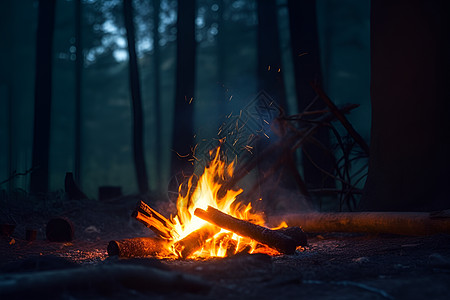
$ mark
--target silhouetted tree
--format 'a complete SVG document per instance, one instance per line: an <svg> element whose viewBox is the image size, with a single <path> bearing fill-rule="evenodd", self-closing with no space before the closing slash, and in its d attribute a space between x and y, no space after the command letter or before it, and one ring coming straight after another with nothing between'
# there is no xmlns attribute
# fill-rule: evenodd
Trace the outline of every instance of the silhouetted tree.
<svg viewBox="0 0 450 300"><path fill-rule="evenodd" d="M76 49L75 74L75 141L74 170L75 180L81 187L81 149L82 145L81 132L82 127L81 118L82 103L81 94L81 89L82 71L84 59L82 52L81 35L81 31L82 9L82 5L81 0L75 0L75 45Z"/></svg>
<svg viewBox="0 0 450 300"><path fill-rule="evenodd" d="M161 173L162 175L161 160L162 160L160 142L162 141L161 130L162 132L161 109L161 92L160 85L161 87L160 60L160 49L159 42L160 38L159 33L159 28L160 0L153 0L153 15L154 13L153 22L153 44L154 50L153 55L154 91L155 115L155 119L156 149L156 164L157 184L158 188L161 188Z"/></svg>
<svg viewBox="0 0 450 300"><path fill-rule="evenodd" d="M307 107L314 99L316 95L310 84L311 81L321 85L322 81L316 14L316 1L312 0L288 0L289 21L292 55L294 67L294 73L298 107L299 111L304 111ZM335 181L325 175L312 164L305 154L302 160L305 181L309 187L335 186ZM330 173L333 173L333 158L320 147L312 144L305 144L303 148L314 163ZM314 137L326 148L330 149L330 143L329 132L327 128L320 128ZM320 98L308 109L313 110L325 109L325 105Z"/></svg>
<svg viewBox="0 0 450 300"><path fill-rule="evenodd" d="M195 55L196 51L195 28L195 17L196 7L195 0L178 0L178 7L177 28L176 73L175 109L172 145L173 151L171 163L172 175L181 171L188 172L193 172L192 164L185 159L180 158L179 154L183 156L190 154L193 143L193 103L195 84Z"/></svg>
<svg viewBox="0 0 450 300"><path fill-rule="evenodd" d="M370 210L433 210L449 208L448 185L450 181L450 142L448 130L450 126L450 90L448 86L449 81L450 59L449 21L450 9L447 1L402 0L398 1L380 0L371 2L371 77L372 126L369 165L369 172L362 201L362 208Z"/></svg>
<svg viewBox="0 0 450 300"><path fill-rule="evenodd" d="M36 50L35 102L34 109L33 146L32 155L32 164L35 169L31 174L30 179L30 192L36 195L48 192L49 182L49 156L50 134L51 105L52 87L52 51L55 15L55 0L39 0Z"/></svg>
<svg viewBox="0 0 450 300"><path fill-rule="evenodd" d="M142 194L148 193L148 179L144 154L143 133L143 118L141 94L135 44L135 34L133 20L133 9L131 0L124 0L123 3L124 18L127 35L128 50L129 56L129 78L132 102L133 114L133 155L139 192Z"/></svg>
<svg viewBox="0 0 450 300"><path fill-rule="evenodd" d="M225 79L226 59L226 43L225 37L226 33L225 28L224 14L225 6L225 0L219 0L218 21L217 20L219 31L217 37L217 58L218 64L217 62L218 84L218 99L217 99L219 103L223 103L226 97Z"/></svg>
<svg viewBox="0 0 450 300"><path fill-rule="evenodd" d="M264 1L257 1L258 28L257 33L257 43L258 59L257 63L258 85L258 90L264 90L285 110L287 109L284 83L282 65L278 27L277 6L275 0L266 0Z"/></svg>

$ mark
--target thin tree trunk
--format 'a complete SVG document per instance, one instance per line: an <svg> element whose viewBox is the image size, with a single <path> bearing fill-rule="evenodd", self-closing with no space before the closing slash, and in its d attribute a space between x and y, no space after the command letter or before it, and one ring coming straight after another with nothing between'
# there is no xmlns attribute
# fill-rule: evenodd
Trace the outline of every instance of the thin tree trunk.
<svg viewBox="0 0 450 300"><path fill-rule="evenodd" d="M300 112L306 108L316 96L316 95L309 82L314 82L320 86L322 82L319 45L317 29L316 10L316 1L304 0L288 0L289 20L292 52L294 67L295 84L297 96L298 108ZM328 177L315 167L307 157L307 155L303 155L302 161L305 181L309 188L330 187L336 186L334 180ZM323 169L330 173L333 173L333 159L319 147L309 144L302 147L315 163ZM322 128L317 131L315 138L321 142L328 149L330 145L329 129ZM319 99L310 108L310 110L318 110L323 109L327 106Z"/></svg>
<svg viewBox="0 0 450 300"><path fill-rule="evenodd" d="M8 176L11 176L14 172L15 165L13 162L14 153L13 152L13 138L14 134L13 129L13 116L14 116L12 91L11 86L13 85L8 85L7 88L8 113ZM8 183L8 191L11 196L12 192L15 187L15 180L16 179L12 178L11 179Z"/></svg>
<svg viewBox="0 0 450 300"><path fill-rule="evenodd" d="M32 162L33 168L37 168L31 173L30 182L30 193L37 195L41 195L48 192L49 184L49 157L50 135L51 100L52 92L52 52L55 12L55 0L39 0L36 54L35 98L34 117L33 142Z"/></svg>
<svg viewBox="0 0 450 300"><path fill-rule="evenodd" d="M195 0L178 0L178 7L177 32L177 62L176 81L175 104L173 140L172 143L173 147L172 162L172 175L181 171L188 173L193 171L192 163L182 156L190 155L193 144L193 111L193 104L195 84L195 52L196 48L195 31L195 21L196 5Z"/></svg>
<svg viewBox="0 0 450 300"><path fill-rule="evenodd" d="M225 84L225 72L226 58L225 27L224 17L223 14L225 9L225 5L224 0L219 0L218 23L219 32L217 36L217 62L218 76L217 74L218 82L218 102L221 108L225 109L225 100L227 94Z"/></svg>
<svg viewBox="0 0 450 300"><path fill-rule="evenodd" d="M161 133L162 129L161 113L160 78L160 51L159 42L160 38L158 28L159 28L160 0L153 0L154 15L153 32L153 43L154 47L153 60L154 71L153 69L154 77L154 90L155 116L155 122L156 152L155 154L156 158L156 163L157 185L158 189L162 188L161 176L162 172L161 161L162 161L161 150L160 144L161 144L162 137Z"/></svg>
<svg viewBox="0 0 450 300"><path fill-rule="evenodd" d="M257 68L258 76L258 91L265 90L279 106L286 110L287 108L284 82L281 56L280 43L278 28L277 6L275 0L266 0L264 1L257 1L258 23L258 36L257 40L258 58Z"/></svg>
<svg viewBox="0 0 450 300"><path fill-rule="evenodd" d="M129 57L129 78L132 101L133 113L133 155L138 186L140 194L144 194L148 192L148 179L144 154L143 133L143 118L142 105L137 58L135 46L135 35L133 19L132 4L132 0L123 0L125 25L127 33L127 37Z"/></svg>
<svg viewBox="0 0 450 300"><path fill-rule="evenodd" d="M75 73L75 147L74 170L75 180L77 184L81 187L81 152L82 144L81 133L82 129L81 116L82 105L81 92L81 84L82 76L83 58L81 40L81 33L82 5L81 0L75 0L75 44L76 50Z"/></svg>

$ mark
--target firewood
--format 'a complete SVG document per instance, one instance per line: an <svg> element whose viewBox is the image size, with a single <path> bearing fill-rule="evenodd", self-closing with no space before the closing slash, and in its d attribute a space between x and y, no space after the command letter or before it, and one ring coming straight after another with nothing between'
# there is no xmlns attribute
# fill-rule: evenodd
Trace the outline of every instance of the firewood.
<svg viewBox="0 0 450 300"><path fill-rule="evenodd" d="M210 225L206 225L191 233L181 240L177 242L173 245L175 251L180 258L186 259L198 250L200 250L204 245L206 241L220 231L220 229L214 226Z"/></svg>
<svg viewBox="0 0 450 300"><path fill-rule="evenodd" d="M56 293L71 291L83 291L95 289L102 293L115 291L118 285L140 291L148 291L148 290L165 292L170 291L175 291L195 293L203 293L208 291L212 285L207 281L196 276L136 265L130 265L114 264L112 265L103 265L91 267L81 267L69 269L15 274L9 274L0 276L0 299L7 299L11 297L19 299L42 297L55 297Z"/></svg>
<svg viewBox="0 0 450 300"><path fill-rule="evenodd" d="M46 237L48 241L53 242L69 242L73 240L74 236L74 229L72 223L68 218L62 217L57 217L52 219L47 223L46 228Z"/></svg>
<svg viewBox="0 0 450 300"><path fill-rule="evenodd" d="M427 235L439 233L450 233L450 218L443 218L439 219L433 218L432 214L424 212L334 212L328 213L313 212L309 213L301 213L278 216L274 216L269 219L269 224L276 224L281 221L285 221L290 226L301 226L304 231L309 232L355 232L396 234L407 235Z"/></svg>
<svg viewBox="0 0 450 300"><path fill-rule="evenodd" d="M132 216L141 222L151 230L159 237L167 239L172 239L171 231L173 226L171 222L162 215L142 201L139 201L135 210L133 211Z"/></svg>
<svg viewBox="0 0 450 300"><path fill-rule="evenodd" d="M279 231L281 230L273 230L251 223L247 221L235 218L220 211L210 206L209 205L206 211L199 208L195 210L194 215L217 226L231 231L241 236L250 238L277 250L282 253L289 254L293 254L295 251L297 246L305 246L307 243L307 238L300 228L296 229Z"/></svg>
<svg viewBox="0 0 450 300"><path fill-rule="evenodd" d="M110 241L107 250L109 256L117 256L121 258L141 257L146 256L166 256L170 254L168 247L168 241L156 238L146 237L141 237L139 238L133 238L121 240L114 240Z"/></svg>

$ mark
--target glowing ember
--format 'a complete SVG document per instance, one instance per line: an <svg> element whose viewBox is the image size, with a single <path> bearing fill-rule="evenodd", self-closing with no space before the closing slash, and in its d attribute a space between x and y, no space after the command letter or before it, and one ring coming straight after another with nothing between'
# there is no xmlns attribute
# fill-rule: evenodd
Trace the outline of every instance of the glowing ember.
<svg viewBox="0 0 450 300"><path fill-rule="evenodd" d="M170 233L172 240L169 247L172 252L181 257L223 257L227 255L231 255L244 249L251 254L257 246L257 242L251 239L242 237L230 231L213 226L207 222L195 216L194 211L198 208L206 210L208 206L215 208L227 214L239 219L248 221L255 224L264 226L264 222L262 214L252 212L251 204L244 205L236 201L236 197L242 193L242 189L236 190L227 190L225 193L220 190L223 184L232 177L234 169L234 162L230 164L226 164L220 157L220 148L210 152L210 155L214 157L209 166L205 167L204 173L199 177L196 183L196 177L192 176L187 183L187 191L184 196L180 189L185 188L180 184L179 191L179 195L177 201L177 215L171 218ZM184 241L190 238L196 244L201 242L200 249L193 253L188 252L182 253L184 246ZM165 233L168 228L157 228ZM287 227L285 223L277 228Z"/></svg>

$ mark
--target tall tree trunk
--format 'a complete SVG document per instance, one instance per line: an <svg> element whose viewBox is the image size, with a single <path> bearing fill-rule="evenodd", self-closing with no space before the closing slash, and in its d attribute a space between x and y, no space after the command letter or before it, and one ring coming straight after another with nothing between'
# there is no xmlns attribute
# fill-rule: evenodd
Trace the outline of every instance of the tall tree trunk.
<svg viewBox="0 0 450 300"><path fill-rule="evenodd" d="M82 107L81 90L82 70L84 61L82 52L81 35L82 5L81 0L75 0L75 44L76 50L75 73L75 145L74 170L75 180L80 187L81 185L81 152L82 144L81 133L82 129L81 116Z"/></svg>
<svg viewBox="0 0 450 300"><path fill-rule="evenodd" d="M265 90L279 106L286 110L287 108L283 75L282 63L280 47L280 38L279 40L277 9L276 0L265 0L263 1L257 1L258 26L257 37L258 60L257 64L258 80L258 91Z"/></svg>
<svg viewBox="0 0 450 300"><path fill-rule="evenodd" d="M362 210L379 210L410 211L448 209L450 205L448 194L448 184L450 180L450 140L448 130L450 126L450 90L448 86L450 65L449 19L450 11L448 2L439 0L430 1L412 0L391 1L387 0L380 0L371 2L371 87L372 123L369 168L369 172L361 205Z"/></svg>
<svg viewBox="0 0 450 300"><path fill-rule="evenodd" d="M143 118L142 105L137 58L135 46L135 35L133 19L132 2L131 0L124 0L123 3L124 18L127 35L127 39L129 56L129 78L132 101L133 115L133 155L138 186L140 194L144 194L148 192L148 179L144 154L143 133Z"/></svg>
<svg viewBox="0 0 450 300"><path fill-rule="evenodd" d="M48 192L49 182L49 156L50 134L51 101L52 91L52 52L55 12L55 0L39 0L36 54L35 98L34 111L34 119L32 161L33 168L37 168L31 173L30 182L30 193L37 195L41 195Z"/></svg>
<svg viewBox="0 0 450 300"><path fill-rule="evenodd" d="M321 85L322 81L316 14L316 1L302 0L288 0L289 21L294 71L298 108L301 113L313 100L316 95L310 84L311 81ZM335 185L335 181L325 175L312 164L305 154L302 159L305 181L308 187L313 188L326 186L331 187ZM315 163L328 172L333 174L333 158L331 157L320 148L311 144L303 146L303 148ZM328 149L330 145L329 131L325 127L317 131L315 138L319 141ZM325 108L325 104L319 99L309 110L317 110Z"/></svg>
<svg viewBox="0 0 450 300"><path fill-rule="evenodd" d="M156 163L157 185L158 189L162 188L161 176L162 172L161 161L162 161L160 144L162 139L161 132L162 132L161 109L160 68L160 50L159 43L160 37L158 29L160 24L159 20L160 8L160 0L153 0L154 18L153 27L153 43L154 47L153 60L154 71L153 69L154 77L154 91L155 115L155 119L156 127L155 125L156 149Z"/></svg>
<svg viewBox="0 0 450 300"><path fill-rule="evenodd" d="M195 52L196 48L195 33L195 25L196 5L195 0L178 0L178 7L177 30L177 45L176 56L177 60L176 75L175 108L172 146L173 148L171 169L173 175L181 171L189 173L193 171L192 164L185 158L179 157L190 154L193 143L193 103L195 84Z"/></svg>
<svg viewBox="0 0 450 300"><path fill-rule="evenodd" d="M219 0L218 23L217 21L219 30L217 37L217 67L218 73L217 77L218 83L218 88L217 99L219 104L221 108L225 109L225 100L227 95L227 91L225 85L225 81L226 51L225 34L226 36L225 27L225 23L223 13L224 15L225 5L224 0Z"/></svg>

